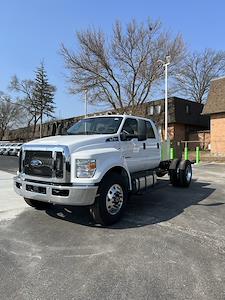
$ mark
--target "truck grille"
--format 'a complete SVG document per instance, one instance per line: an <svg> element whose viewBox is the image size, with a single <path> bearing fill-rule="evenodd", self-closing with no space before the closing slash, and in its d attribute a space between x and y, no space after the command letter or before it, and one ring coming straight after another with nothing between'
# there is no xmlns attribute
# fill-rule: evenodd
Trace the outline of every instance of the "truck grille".
<svg viewBox="0 0 225 300"><path fill-rule="evenodd" d="M25 174L31 176L50 178L53 177L62 178L63 176L63 157L62 152L42 151L33 151L28 150L30 151L25 151L25 155L23 165Z"/></svg>

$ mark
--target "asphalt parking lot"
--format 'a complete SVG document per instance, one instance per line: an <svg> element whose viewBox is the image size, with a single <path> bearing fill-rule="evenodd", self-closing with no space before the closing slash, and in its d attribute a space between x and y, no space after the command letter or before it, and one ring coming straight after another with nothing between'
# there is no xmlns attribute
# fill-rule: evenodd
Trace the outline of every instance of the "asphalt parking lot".
<svg viewBox="0 0 225 300"><path fill-rule="evenodd" d="M109 228L104 228L94 225L89 218L85 208L75 208L56 206L47 211L37 211L25 205L23 199L14 194L12 187L12 177L16 170L17 158L0 157L0 299L140 299L225 299L225 184L225 164L204 164L194 167L194 179L189 189L174 188L169 185L167 177L159 181L157 185L145 194L132 197L128 205L124 218L118 223Z"/></svg>

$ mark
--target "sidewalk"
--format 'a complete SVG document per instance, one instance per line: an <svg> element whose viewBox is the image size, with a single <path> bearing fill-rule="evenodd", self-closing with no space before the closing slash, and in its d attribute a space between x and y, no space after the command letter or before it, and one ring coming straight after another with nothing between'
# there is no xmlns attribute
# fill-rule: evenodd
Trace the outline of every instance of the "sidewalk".
<svg viewBox="0 0 225 300"><path fill-rule="evenodd" d="M14 192L13 187L13 175L9 173L2 171L0 171L0 221L4 219L10 219L15 217L27 208L28 206L25 202L22 197L19 196Z"/></svg>

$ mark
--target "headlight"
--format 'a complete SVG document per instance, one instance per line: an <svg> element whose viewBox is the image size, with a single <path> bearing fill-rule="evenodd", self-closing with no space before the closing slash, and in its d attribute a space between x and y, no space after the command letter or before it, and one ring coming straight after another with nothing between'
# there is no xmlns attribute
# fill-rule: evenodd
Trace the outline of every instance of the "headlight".
<svg viewBox="0 0 225 300"><path fill-rule="evenodd" d="M96 160L86 159L77 159L76 162L76 177L79 178L89 178L93 177L96 169Z"/></svg>

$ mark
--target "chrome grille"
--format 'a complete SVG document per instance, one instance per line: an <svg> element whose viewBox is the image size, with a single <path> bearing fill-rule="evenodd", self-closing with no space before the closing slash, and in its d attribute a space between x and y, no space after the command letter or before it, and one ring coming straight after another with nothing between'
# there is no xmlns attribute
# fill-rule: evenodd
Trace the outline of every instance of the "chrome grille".
<svg viewBox="0 0 225 300"><path fill-rule="evenodd" d="M68 147L64 146L54 146L46 145L48 146L38 145L23 145L20 155L20 163L19 172L24 175L27 180L41 180L47 182L61 183L70 182L70 155ZM39 159L41 162L36 163Z"/></svg>
<svg viewBox="0 0 225 300"><path fill-rule="evenodd" d="M25 153L24 166L24 173L31 176L45 177L50 178L53 176L53 169L54 165L53 162L52 151L26 151Z"/></svg>

